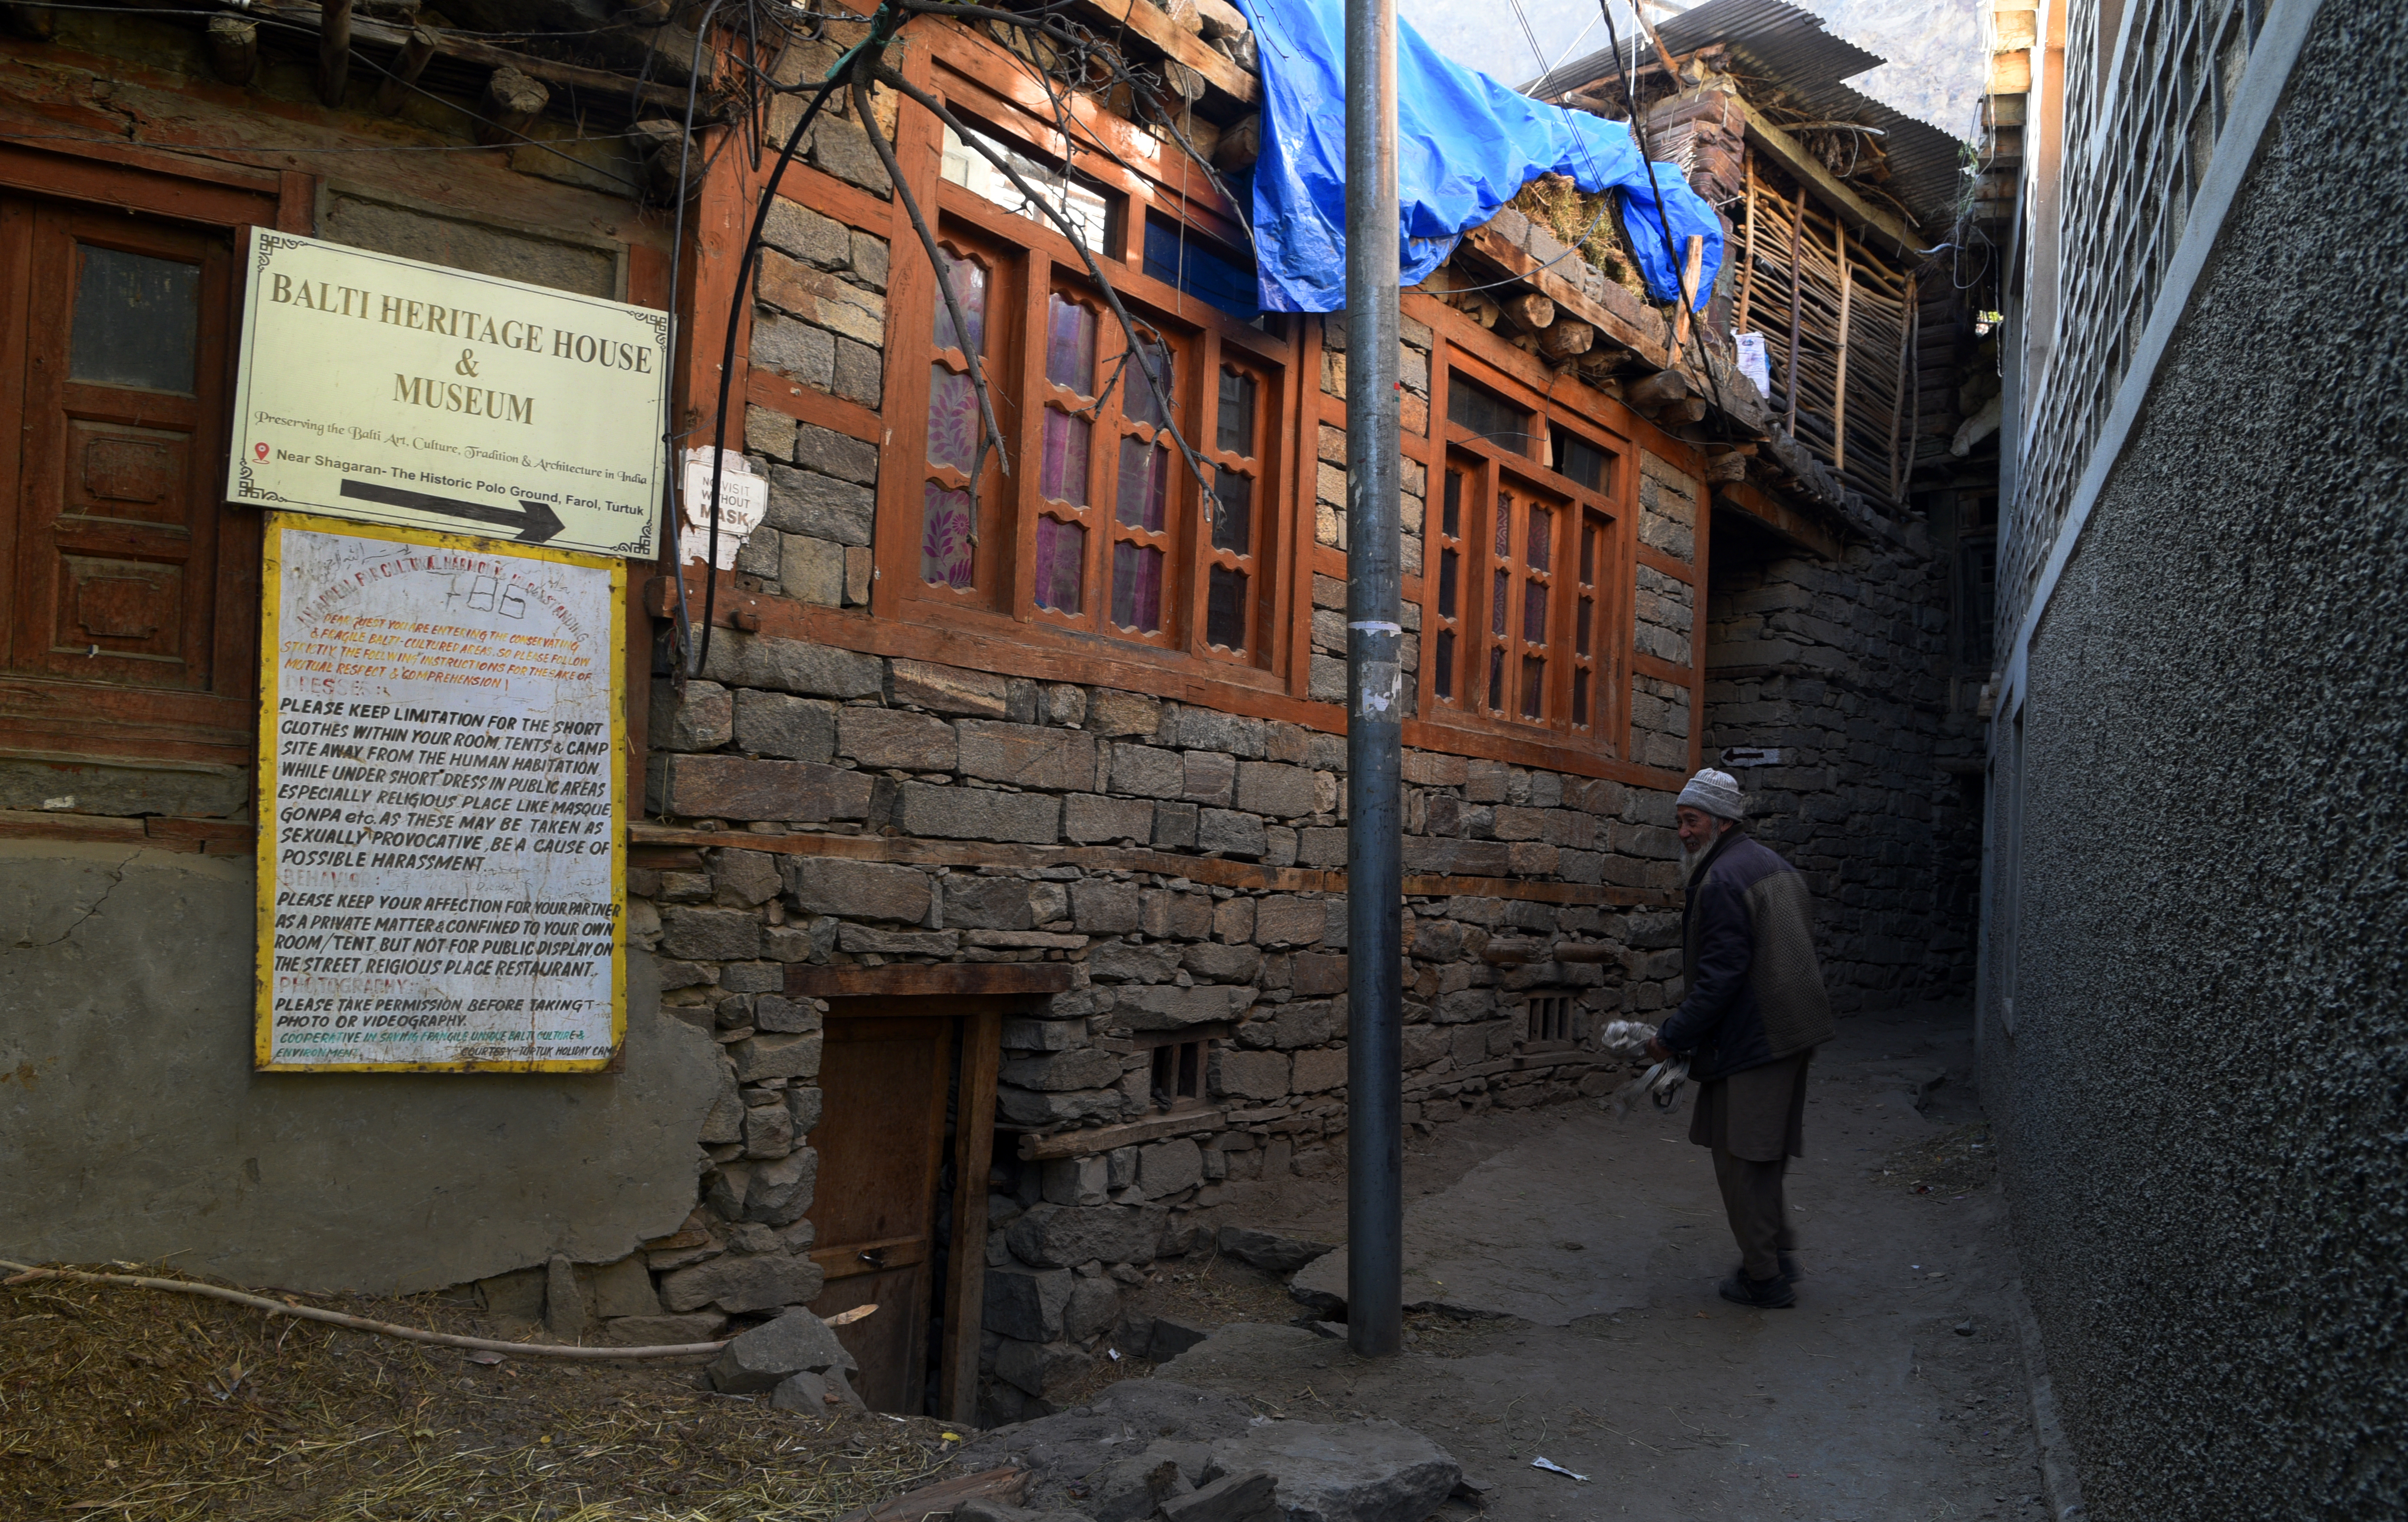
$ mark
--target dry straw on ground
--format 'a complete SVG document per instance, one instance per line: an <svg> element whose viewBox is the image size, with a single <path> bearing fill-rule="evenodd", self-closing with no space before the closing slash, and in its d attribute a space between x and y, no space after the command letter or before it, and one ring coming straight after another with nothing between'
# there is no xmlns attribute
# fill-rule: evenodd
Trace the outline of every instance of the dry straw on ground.
<svg viewBox="0 0 2408 1522"><path fill-rule="evenodd" d="M273 1320L251 1309L194 1297L52 1280L0 1287L0 1493L8 1517L175 1522L824 1522L910 1489L945 1470L957 1444L938 1423L853 1414L809 1415L770 1410L765 1399L723 1397L703 1387L696 1360L642 1365L568 1365L510 1357L481 1366L464 1353L305 1322ZM344 1312L444 1331L492 1334L473 1310L422 1297L395 1302L343 1297Z"/></svg>

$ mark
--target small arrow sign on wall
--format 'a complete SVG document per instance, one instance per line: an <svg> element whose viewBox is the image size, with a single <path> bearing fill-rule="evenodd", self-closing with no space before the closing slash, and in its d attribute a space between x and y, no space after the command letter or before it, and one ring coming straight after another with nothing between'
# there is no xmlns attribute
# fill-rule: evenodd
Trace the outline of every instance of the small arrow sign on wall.
<svg viewBox="0 0 2408 1522"><path fill-rule="evenodd" d="M340 482L340 494L348 498L494 525L518 531L515 536L521 542L541 544L562 532L563 521L549 505L521 498L516 508L483 504L364 482L346 477Z"/></svg>

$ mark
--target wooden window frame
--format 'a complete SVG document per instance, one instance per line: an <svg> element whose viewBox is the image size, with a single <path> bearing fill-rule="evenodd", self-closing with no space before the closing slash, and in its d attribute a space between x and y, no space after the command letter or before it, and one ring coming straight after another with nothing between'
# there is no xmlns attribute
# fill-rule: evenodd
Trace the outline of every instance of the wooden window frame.
<svg viewBox="0 0 2408 1522"><path fill-rule="evenodd" d="M1627 756L1636 601L1637 446L1630 437L1532 389L1465 348L1449 346L1434 374L1429 477L1419 717L1473 749L1479 734L1578 749L1615 761ZM1528 453L1512 450L1446 419L1444 391L1456 376L1502 395L1531 418ZM1604 480L1594 489L1554 469L1552 441L1555 432L1568 433L1605 455ZM1514 503L1507 556L1510 598L1499 637L1494 591L1499 562L1494 536L1501 494ZM1543 574L1529 569L1526 508L1535 505L1551 509L1552 549ZM1525 639L1524 601L1528 584L1541 578L1549 590L1543 642ZM1521 690L1523 658L1534 653L1546 664L1538 718L1527 718ZM1502 708L1488 705L1488 658L1492 650L1502 656ZM1579 654L1577 620L1584 601L1592 608L1589 650ZM1446 533L1449 477L1460 480L1455 534ZM1586 722L1574 724L1574 682L1587 676ZM1452 635L1452 695L1440 695L1443 647ZM1583 538L1597 532L1590 582L1581 580ZM1457 555L1454 611L1446 611L1446 556Z"/></svg>
<svg viewBox="0 0 2408 1522"><path fill-rule="evenodd" d="M1281 319L1260 331L1143 274L1142 212L1182 216L1203 235L1242 248L1243 233L1184 156L1079 95L1063 102L1081 142L1074 164L1089 179L1127 199L1114 246L1095 251L1123 298L1191 325L1223 354L1248 355L1281 371L1283 390L1268 411L1273 434L1262 474L1279 498L1263 544L1274 560L1262 587L1262 665L1050 628L995 610L930 611L908 590L916 571L917 534L893 526L920 521L919 473L891 469L881 474L874 576L867 609L824 607L757 591L721 573L720 621L868 653L944 662L1027 678L1111 686L1331 733L1343 728L1339 705L1312 694L1312 589L1318 576L1344 580L1345 552L1318 541L1313 521L1321 427L1345 427L1343 399L1326 391L1321 320ZM1631 679L1638 673L1684 687L1702 712L1703 647L1683 667L1631 652L1636 565L1643 563L1702 590L1708 555L1704 500L1699 498L1695 559L1682 562L1637 543L1637 453L1642 448L1692 476L1704 468L1696 448L1666 434L1612 396L1515 348L1433 296L1408 291L1403 312L1432 332L1427 394L1408 397L1402 449L1411 470L1443 459L1446 373L1452 365L1630 462L1614 484L1611 555L1599 573L1612 591L1590 737L1431 715L1426 674L1404 733L1407 746L1650 787L1677 786L1682 771L1627 759ZM905 52L902 72L978 125L1060 162L1064 145L1052 103L1018 57L968 25L931 26L925 47ZM935 290L904 207L802 165L784 181L796 201L891 244L890 331L909 336ZM882 407L875 411L767 372L750 371L743 387L753 405L897 451L925 418L925 377L911 363L890 366ZM939 176L942 127L926 111L901 113L896 151L905 178L932 219L1041 249L1052 263L1081 267L1076 251L1051 228L1018 219ZM1425 608L1436 578L1409 562L1403 595ZM743 189L733 181L717 195L740 215ZM653 616L669 618L666 584L651 593ZM1695 766L1700 733L1693 721L1687 765ZM1196 363L1208 374L1218 359L1208 351Z"/></svg>
<svg viewBox="0 0 2408 1522"><path fill-rule="evenodd" d="M1176 170L1143 134L1082 104L1071 115L1115 147L1116 164L1083 140L1069 165L1115 201L1107 247L1091 250L1133 319L1160 335L1172 353L1173 420L1207 473L1251 479L1250 542L1242 552L1213 547L1211 504L1190 464L1173 449L1162 530L1121 524L1116 503L1122 439L1168 440L1126 406L1130 386L1144 383L1079 253L1052 224L1017 216L941 175L942 126L908 112L903 164L950 251L980 250L993 261L990 278L1010 299L990 298L986 361L996 409L1012 457L1010 476L992 466L980 492L981 543L1009 548L992 575L982 565L976 595L947 593L923 581L918 554L929 469L891 472L882 483L870 613L1053 651L1183 669L1197 678L1303 696L1290 624L1298 603L1294 421L1306 358L1283 319L1267 334L1143 273L1143 224L1149 210L1184 220L1202 237L1227 244L1243 235L1200 183L1193 195L1124 167L1132 163ZM927 78L967 125L1053 164L1065 162L1061 134L1013 95L1037 88L1011 68L968 72L982 44L974 36L939 27ZM1046 304L1056 294L1080 298L1096 311L1096 387L1111 394L1077 398L1045 379ZM915 244L898 239L889 321L890 353L925 354L941 295ZM1090 424L1085 504L1047 499L1039 488L1047 405L1084 411ZM916 363L889 366L884 415L889 460L926 461L930 377ZM1083 528L1080 605L1075 614L1037 605L1038 520L1048 517ZM1114 546L1125 542L1165 552L1157 630L1122 626L1113 617ZM1246 372L1257 385L1251 457L1217 448L1218 377L1227 368ZM1242 649L1209 638L1212 567L1245 576Z"/></svg>

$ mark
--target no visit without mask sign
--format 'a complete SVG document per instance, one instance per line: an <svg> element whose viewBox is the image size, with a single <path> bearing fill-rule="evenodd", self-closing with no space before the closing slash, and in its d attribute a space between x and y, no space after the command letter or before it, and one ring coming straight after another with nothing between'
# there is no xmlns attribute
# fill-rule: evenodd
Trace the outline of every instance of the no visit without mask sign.
<svg viewBox="0 0 2408 1522"><path fill-rule="evenodd" d="M667 317L661 312L252 227L227 494L232 503L309 509L355 520L452 532L621 557L652 558L663 485L662 411L667 375Z"/></svg>

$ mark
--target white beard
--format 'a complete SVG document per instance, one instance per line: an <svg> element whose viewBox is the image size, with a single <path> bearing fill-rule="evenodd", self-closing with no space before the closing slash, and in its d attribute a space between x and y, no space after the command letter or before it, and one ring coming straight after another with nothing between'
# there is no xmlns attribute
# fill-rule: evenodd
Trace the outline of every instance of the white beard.
<svg viewBox="0 0 2408 1522"><path fill-rule="evenodd" d="M1731 827L1727 825L1700 849L1693 851L1684 847L1679 858L1680 880L1684 888L1691 886L1691 880L1698 865L1720 845Z"/></svg>

